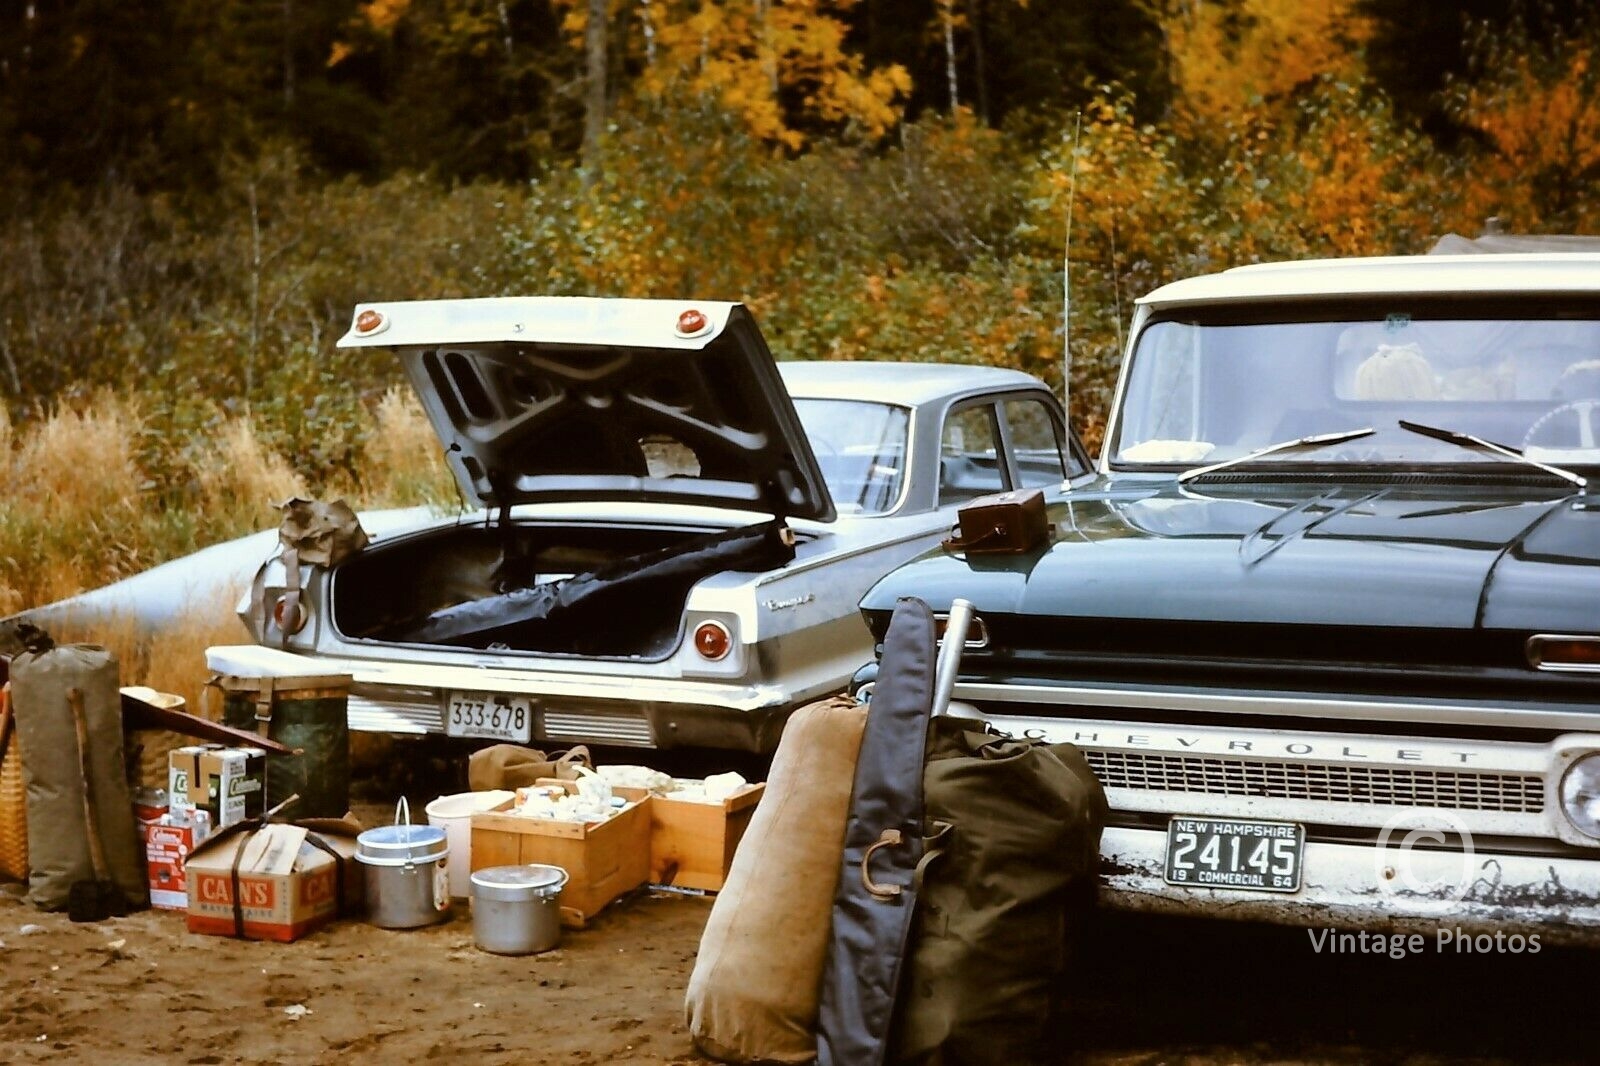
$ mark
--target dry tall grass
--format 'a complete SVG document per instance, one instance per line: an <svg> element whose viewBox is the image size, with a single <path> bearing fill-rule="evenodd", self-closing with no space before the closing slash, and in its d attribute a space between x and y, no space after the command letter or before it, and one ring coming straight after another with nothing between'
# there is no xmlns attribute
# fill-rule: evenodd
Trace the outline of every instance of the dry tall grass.
<svg viewBox="0 0 1600 1066"><path fill-rule="evenodd" d="M80 409L60 408L21 427L20 432L7 425L5 452L0 462L7 502L0 510L0 611L5 613L95 587L148 565L138 489L145 481L134 454L141 422L136 404L104 392Z"/></svg>
<svg viewBox="0 0 1600 1066"><path fill-rule="evenodd" d="M374 407L372 428L363 436L360 497L371 505L397 506L410 505L450 506L456 502L457 488L441 457L439 441L414 393L409 388L390 387Z"/></svg>
<svg viewBox="0 0 1600 1066"><path fill-rule="evenodd" d="M248 414L216 419L186 439L167 440L143 417L138 399L102 391L82 405L43 412L14 426L0 405L0 475L4 485L0 513L0 616L58 600L111 582L204 547L275 524L274 504L291 495L349 496L357 508L453 503L456 494L421 406L410 392L391 388L350 432L358 442L359 486L311 484L265 443ZM157 469L168 471L166 484L157 478ZM147 470L140 456L153 457Z"/></svg>
<svg viewBox="0 0 1600 1066"><path fill-rule="evenodd" d="M232 599L218 595L200 595L177 623L155 630L145 628L136 618L114 616L51 625L51 636L59 643L91 643L108 647L118 659L121 685L142 685L183 696L191 710L199 712L202 689L208 676L203 649L214 644L240 643L247 635L234 614Z"/></svg>
<svg viewBox="0 0 1600 1066"><path fill-rule="evenodd" d="M295 472L283 458L266 447L257 435L251 419L247 415L226 419L210 443L209 454L195 462L195 476L200 490L199 513L212 525L225 529L253 529L269 524L274 513L274 505L291 496L306 497L309 493L305 479Z"/></svg>

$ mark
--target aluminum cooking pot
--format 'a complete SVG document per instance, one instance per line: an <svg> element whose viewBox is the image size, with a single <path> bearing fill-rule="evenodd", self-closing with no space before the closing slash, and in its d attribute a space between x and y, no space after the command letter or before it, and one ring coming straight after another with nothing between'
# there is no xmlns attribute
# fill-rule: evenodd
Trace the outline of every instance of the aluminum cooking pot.
<svg viewBox="0 0 1600 1066"><path fill-rule="evenodd" d="M449 851L447 833L443 827L409 824L409 804L403 796L396 807L396 824L364 831L357 838L356 860L364 866L369 921L380 927L402 929L432 924L445 918L450 908L447 861Z"/></svg>
<svg viewBox="0 0 1600 1066"><path fill-rule="evenodd" d="M497 954L512 955L532 954L552 949L559 945L561 930L559 897L569 875L562 867L538 864L494 866L471 874L474 939L480 949Z"/></svg>

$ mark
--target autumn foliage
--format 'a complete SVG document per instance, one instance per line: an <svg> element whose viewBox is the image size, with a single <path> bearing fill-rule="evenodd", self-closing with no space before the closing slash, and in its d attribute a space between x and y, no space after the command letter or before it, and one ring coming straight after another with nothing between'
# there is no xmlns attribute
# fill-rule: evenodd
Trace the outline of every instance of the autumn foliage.
<svg viewBox="0 0 1600 1066"><path fill-rule="evenodd" d="M0 460L10 501L0 512L0 612L100 583L271 521L270 497L288 491L341 492L370 505L452 498L392 359L333 348L356 301L510 294L693 296L747 301L780 358L959 361L1015 366L1069 388L1073 421L1093 443L1102 424L1134 299L1170 279L1270 259L1422 252L1445 231L1475 233L1492 213L1522 232L1600 229L1600 30L1590 18L1448 24L1460 69L1440 73L1423 119L1368 64L1411 14L1400 0L1161 0L1077 6L1003 0L892 5L872 0L635 0L603 4L608 52L603 137L582 145L588 0L299 0L292 6L166 0L150 25L63 0L0 32L0 133L13 148L0 210ZM166 80L75 100L72 92L110 71L151 26L168 35Z"/></svg>

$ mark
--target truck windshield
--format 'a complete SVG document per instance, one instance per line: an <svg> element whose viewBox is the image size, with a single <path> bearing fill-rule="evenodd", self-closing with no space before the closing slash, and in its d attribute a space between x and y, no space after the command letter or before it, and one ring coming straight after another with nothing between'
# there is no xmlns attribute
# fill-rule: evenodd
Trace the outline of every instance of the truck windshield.
<svg viewBox="0 0 1600 1066"><path fill-rule="evenodd" d="M1184 468L1220 463L1275 443L1362 426L1377 431L1369 436L1337 447L1280 451L1241 464L1456 465L1497 461L1493 456L1401 428L1401 420L1441 427L1505 445L1539 461L1568 467L1600 464L1600 323L1593 308L1581 313L1552 308L1546 317L1475 318L1462 313L1458 302L1454 318L1427 307L1395 307L1358 315L1327 307L1297 309L1293 321L1157 320L1143 330L1131 356L1111 456L1113 468Z"/></svg>

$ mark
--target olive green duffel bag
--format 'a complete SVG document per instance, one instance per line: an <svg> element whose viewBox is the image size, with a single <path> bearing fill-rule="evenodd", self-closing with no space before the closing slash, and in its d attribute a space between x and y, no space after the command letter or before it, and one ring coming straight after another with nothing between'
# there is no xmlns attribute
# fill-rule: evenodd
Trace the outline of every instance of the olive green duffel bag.
<svg viewBox="0 0 1600 1066"><path fill-rule="evenodd" d="M982 731L980 723L939 717L931 724L924 787L930 850L937 856L926 863L897 1012L890 1061L921 1064L1016 1064L1044 1061L1052 1004L1064 970L1067 928L1092 902L1107 806L1103 791L1076 746L1015 739Z"/></svg>

